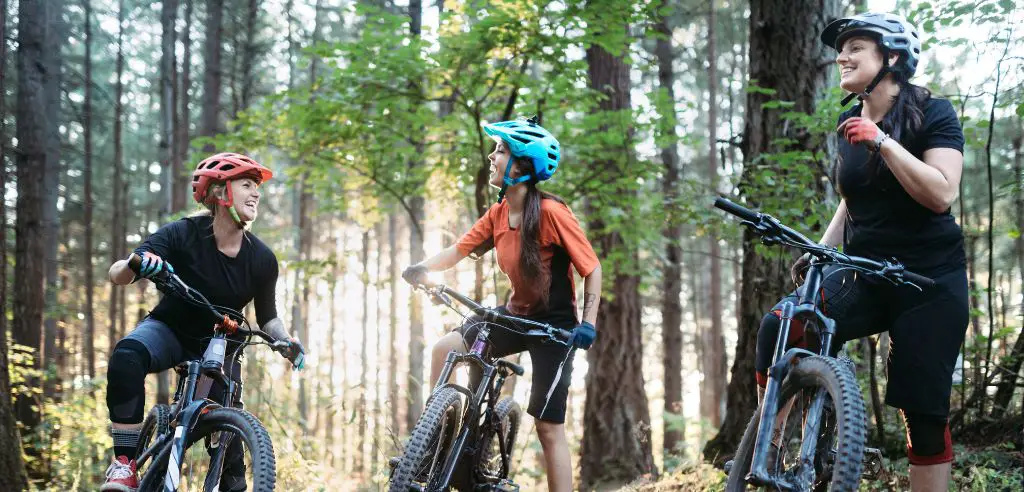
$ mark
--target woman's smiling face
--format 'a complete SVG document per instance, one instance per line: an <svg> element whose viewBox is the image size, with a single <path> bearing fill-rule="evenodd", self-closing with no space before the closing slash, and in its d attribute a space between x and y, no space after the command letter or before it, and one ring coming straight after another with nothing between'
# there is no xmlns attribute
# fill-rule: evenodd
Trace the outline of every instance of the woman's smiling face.
<svg viewBox="0 0 1024 492"><path fill-rule="evenodd" d="M505 169L511 159L511 154L503 140L496 138L494 150L488 156L490 167L489 184L494 187L499 188L502 186ZM518 177L518 173L516 169L510 170L510 177Z"/></svg>
<svg viewBox="0 0 1024 492"><path fill-rule="evenodd" d="M857 93L862 92L882 68L882 54L877 44L872 38L864 36L853 36L843 42L836 61L840 69L840 85L845 91Z"/></svg>

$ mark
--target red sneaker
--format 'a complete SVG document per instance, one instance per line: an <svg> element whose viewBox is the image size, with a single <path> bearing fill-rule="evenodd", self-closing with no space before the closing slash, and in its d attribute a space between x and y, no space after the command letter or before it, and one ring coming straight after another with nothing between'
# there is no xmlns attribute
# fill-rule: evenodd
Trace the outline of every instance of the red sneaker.
<svg viewBox="0 0 1024 492"><path fill-rule="evenodd" d="M100 492L136 492L138 485L138 479L135 460L130 460L125 456L118 456L112 462L106 471L106 481L100 488Z"/></svg>

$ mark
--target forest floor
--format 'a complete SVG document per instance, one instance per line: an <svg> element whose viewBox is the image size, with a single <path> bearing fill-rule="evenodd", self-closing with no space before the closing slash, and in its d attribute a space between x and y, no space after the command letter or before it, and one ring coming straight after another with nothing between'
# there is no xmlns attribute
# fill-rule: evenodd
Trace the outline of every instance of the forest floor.
<svg viewBox="0 0 1024 492"><path fill-rule="evenodd" d="M1024 419L1018 417L1004 421L969 427L954 437L955 462L953 472L953 490L960 492L1024 492ZM722 470L705 463L686 465L664 475L656 482L634 486L628 489L639 492L684 491L720 491L724 489L726 475ZM876 479L861 481L861 491L909 491L908 463L905 456L901 455L894 459L884 458L884 473Z"/></svg>

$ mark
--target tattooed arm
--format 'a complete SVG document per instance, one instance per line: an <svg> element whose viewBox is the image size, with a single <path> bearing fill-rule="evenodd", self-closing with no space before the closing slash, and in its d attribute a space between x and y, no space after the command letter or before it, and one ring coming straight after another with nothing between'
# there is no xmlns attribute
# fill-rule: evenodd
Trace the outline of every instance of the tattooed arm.
<svg viewBox="0 0 1024 492"><path fill-rule="evenodd" d="M601 267L597 266L588 276L584 278L584 303L582 315L582 320L590 323L595 326L597 325L597 315L600 302L602 279Z"/></svg>

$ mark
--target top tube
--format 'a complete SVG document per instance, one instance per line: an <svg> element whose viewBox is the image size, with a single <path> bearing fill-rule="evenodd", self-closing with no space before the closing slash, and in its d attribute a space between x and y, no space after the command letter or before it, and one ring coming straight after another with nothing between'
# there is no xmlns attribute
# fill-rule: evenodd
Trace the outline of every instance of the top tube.
<svg viewBox="0 0 1024 492"><path fill-rule="evenodd" d="M429 286L421 285L420 287L437 300L452 308L449 296L467 307L475 314L490 322L507 321L511 326L524 325L534 327L534 329L525 331L525 335L545 336L550 337L564 344L571 338L572 332L554 327L549 324L519 317L503 314L494 309L485 307L458 292L451 289L444 285Z"/></svg>

